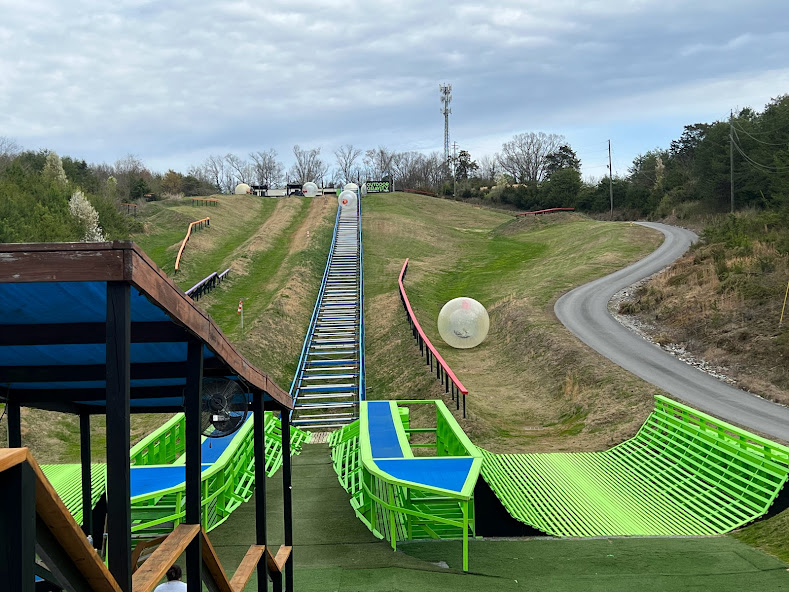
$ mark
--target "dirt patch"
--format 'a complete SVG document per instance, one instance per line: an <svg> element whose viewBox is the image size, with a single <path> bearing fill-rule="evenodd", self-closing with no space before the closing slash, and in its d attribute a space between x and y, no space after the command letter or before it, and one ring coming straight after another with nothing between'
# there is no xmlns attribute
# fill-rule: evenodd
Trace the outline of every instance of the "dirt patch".
<svg viewBox="0 0 789 592"><path fill-rule="evenodd" d="M327 198L330 196L307 198L312 200L304 220L291 240L288 253L290 255L303 250L308 247L311 242L315 237L315 232L324 222L324 217L330 210L336 210L337 204L336 200Z"/></svg>

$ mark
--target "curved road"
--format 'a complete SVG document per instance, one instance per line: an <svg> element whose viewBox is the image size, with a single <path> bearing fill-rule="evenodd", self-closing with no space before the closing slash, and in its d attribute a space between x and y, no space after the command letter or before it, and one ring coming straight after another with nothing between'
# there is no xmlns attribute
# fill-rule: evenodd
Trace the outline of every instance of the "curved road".
<svg viewBox="0 0 789 592"><path fill-rule="evenodd" d="M641 223L663 233L666 239L655 252L634 264L615 273L570 291L556 302L555 311L560 321L583 342L627 370L694 407L720 418L789 442L789 409L733 387L679 360L621 325L608 313L608 302L616 292L664 268L686 252L690 245L698 238L694 233L681 228L655 223Z"/></svg>

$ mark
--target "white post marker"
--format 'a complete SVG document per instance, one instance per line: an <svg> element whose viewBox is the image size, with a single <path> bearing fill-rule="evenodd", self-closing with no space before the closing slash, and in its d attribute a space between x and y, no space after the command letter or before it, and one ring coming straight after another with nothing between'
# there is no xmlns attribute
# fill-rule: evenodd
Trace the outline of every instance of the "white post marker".
<svg viewBox="0 0 789 592"><path fill-rule="evenodd" d="M237 311L237 314L239 314L241 319L241 329L243 330L244 325L243 308L243 299L240 299Z"/></svg>

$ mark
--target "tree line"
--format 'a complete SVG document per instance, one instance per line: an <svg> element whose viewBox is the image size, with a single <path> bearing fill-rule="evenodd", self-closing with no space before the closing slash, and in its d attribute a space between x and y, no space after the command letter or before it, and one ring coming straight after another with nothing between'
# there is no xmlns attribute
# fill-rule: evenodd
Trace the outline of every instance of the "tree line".
<svg viewBox="0 0 789 592"><path fill-rule="evenodd" d="M98 223L107 239L127 236L133 223L117 213L117 203L151 198L232 193L238 183L278 188L290 183L316 182L320 186L339 186L348 182L389 181L398 189L412 189L463 200L472 200L527 210L569 206L588 213L606 213L612 205L620 216L631 218L681 216L707 212L724 212L733 207L778 211L789 210L789 95L771 100L760 113L750 108L741 109L726 120L685 125L682 135L665 148L656 148L636 157L625 175L582 180L580 160L569 142L561 135L539 132L520 133L503 143L498 153L475 158L465 149L446 161L440 152L393 151L384 146L365 149L347 143L326 157L319 148L292 147L292 163L288 168L274 149L239 154L211 155L182 173L172 169L162 173L149 170L137 156L129 155L111 164L93 164L46 150L24 150L11 139L0 137L0 240L63 240L86 235L85 223L73 214L65 215L77 190L98 214Z"/></svg>

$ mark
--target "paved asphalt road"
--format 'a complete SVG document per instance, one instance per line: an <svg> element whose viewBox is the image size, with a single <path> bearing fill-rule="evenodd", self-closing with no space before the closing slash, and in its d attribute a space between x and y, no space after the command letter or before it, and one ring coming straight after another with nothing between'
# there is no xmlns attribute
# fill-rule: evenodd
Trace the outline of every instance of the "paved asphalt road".
<svg viewBox="0 0 789 592"><path fill-rule="evenodd" d="M608 313L608 302L615 293L660 270L682 255L698 237L686 229L655 223L642 224L665 234L665 241L655 252L629 267L580 287L562 296L555 305L555 312L562 323L582 341L622 367L691 406L724 420L750 428L789 442L789 409L735 388L677 359L623 326Z"/></svg>

